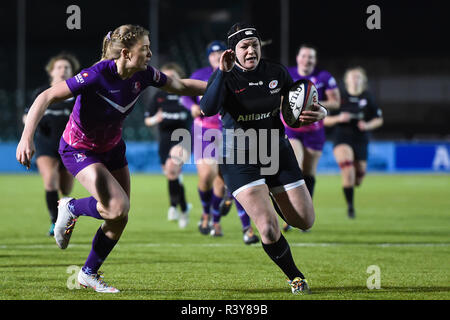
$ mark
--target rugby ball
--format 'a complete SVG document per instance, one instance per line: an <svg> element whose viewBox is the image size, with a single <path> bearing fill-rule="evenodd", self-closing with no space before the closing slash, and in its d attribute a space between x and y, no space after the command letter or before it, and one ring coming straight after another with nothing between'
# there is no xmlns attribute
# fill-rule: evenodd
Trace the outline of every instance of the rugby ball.
<svg viewBox="0 0 450 320"><path fill-rule="evenodd" d="M297 128L301 126L299 119L300 114L304 110L311 110L314 103L318 103L318 93L316 87L310 80L302 79L295 82L284 96L283 101L281 108L281 112L284 120L287 125L294 128Z"/></svg>

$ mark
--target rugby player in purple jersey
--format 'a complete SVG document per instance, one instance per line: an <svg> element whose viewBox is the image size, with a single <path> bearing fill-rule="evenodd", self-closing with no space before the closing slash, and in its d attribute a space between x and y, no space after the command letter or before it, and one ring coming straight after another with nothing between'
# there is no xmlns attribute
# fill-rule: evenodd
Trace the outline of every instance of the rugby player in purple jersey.
<svg viewBox="0 0 450 320"><path fill-rule="evenodd" d="M64 165L69 171L90 193L91 197L80 199L64 198L59 201L58 216L54 231L56 243L62 250L67 247L77 219L81 215L90 216L104 221L93 238L92 248L85 264L78 274L78 282L85 287L92 287L96 292L115 293L120 291L106 283L98 270L118 241L127 223L130 206L130 175L125 154L125 144L122 138L122 124L145 88L151 86L158 87L166 91L186 95L203 95L207 82L189 79L177 79L169 77L147 64L153 55L150 49L149 32L140 26L130 25L122 25L104 36L101 61L83 70L79 74L44 91L36 98L29 111L21 139L16 150L16 159L28 169L35 150L33 139L36 127L48 106L52 103L76 96L76 102L60 142L59 151Z"/></svg>
<svg viewBox="0 0 450 320"><path fill-rule="evenodd" d="M295 154L304 175L305 183L312 198L313 196L315 183L315 177L318 163L326 140L323 120L304 126L297 128L292 128L287 125L281 116L285 129L285 131L293 148ZM319 103L330 110L335 110L339 108L340 104L340 93L335 79L329 72L317 68L317 50L314 46L307 44L302 44L299 49L296 58L297 65L287 69L294 82L301 79L307 79L313 82L318 91ZM283 228L285 231L289 230L289 225L285 224Z"/></svg>
<svg viewBox="0 0 450 320"><path fill-rule="evenodd" d="M197 97L183 96L182 102L186 108L190 110L195 122L192 127L194 147L194 157L199 177L198 186L198 191L203 209L201 220L199 224L199 230L202 234L216 236L221 236L223 235L220 223L221 216L226 214L230 208L232 202L233 196L227 191L217 163L217 155L212 155L216 158L207 158L204 154L205 148L215 140L208 141L204 136L206 131L212 129L221 132L222 128L222 123L219 113L210 117L205 117L202 113L199 105L201 97ZM223 42L216 40L207 45L206 53L210 65L197 70L191 75L191 79L196 79L206 81L210 78L214 71L218 69L221 55L227 48ZM255 234L251 225L251 221L245 210L235 198L237 212L241 222L243 233L243 240L245 244L259 243L259 239ZM214 228L210 229L210 224L211 214ZM196 145L202 148L195 148Z"/></svg>

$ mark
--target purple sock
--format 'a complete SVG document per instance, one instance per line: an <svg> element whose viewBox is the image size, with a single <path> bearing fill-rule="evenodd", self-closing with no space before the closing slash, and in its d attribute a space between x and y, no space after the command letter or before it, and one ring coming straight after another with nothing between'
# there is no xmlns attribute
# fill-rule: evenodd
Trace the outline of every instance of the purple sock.
<svg viewBox="0 0 450 320"><path fill-rule="evenodd" d="M199 189L198 190L203 209L203 213L208 214L210 213L211 200L213 192L212 189L204 192Z"/></svg>
<svg viewBox="0 0 450 320"><path fill-rule="evenodd" d="M107 237L104 233L101 227L100 227L94 237L92 243L92 248L88 257L82 269L84 273L89 274L96 274L102 264L114 247L117 244L118 240L113 240Z"/></svg>
<svg viewBox="0 0 450 320"><path fill-rule="evenodd" d="M69 202L68 206L70 211L76 216L78 217L82 215L83 216L89 216L93 217L97 219L103 219L99 213L96 206L97 204L97 200L93 197L89 197L87 198L77 199L73 199Z"/></svg>
<svg viewBox="0 0 450 320"><path fill-rule="evenodd" d="M220 221L221 215L220 217L219 207L221 202L223 198L221 197L217 197L213 192L211 202L211 212L213 216L213 223L219 223Z"/></svg>
<svg viewBox="0 0 450 320"><path fill-rule="evenodd" d="M247 214L245 210L235 198L235 202L238 215L241 221L242 227L243 231L244 230L248 229L251 225L250 221L250 217Z"/></svg>

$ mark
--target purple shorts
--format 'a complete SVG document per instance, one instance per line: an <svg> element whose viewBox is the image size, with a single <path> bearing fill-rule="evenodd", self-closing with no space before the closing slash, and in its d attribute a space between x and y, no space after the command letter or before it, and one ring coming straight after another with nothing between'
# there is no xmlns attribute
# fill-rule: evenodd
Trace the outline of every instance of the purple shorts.
<svg viewBox="0 0 450 320"><path fill-rule="evenodd" d="M128 163L125 155L126 147L124 141L121 139L119 143L112 149L103 153L97 153L93 150L77 149L71 146L61 137L60 141L59 150L58 150L64 165L67 169L74 177L84 168L94 163L103 163L110 172L125 167Z"/></svg>
<svg viewBox="0 0 450 320"><path fill-rule="evenodd" d="M192 141L192 151L194 155L194 160L197 161L198 159L209 158L215 159L217 162L219 154L218 149L221 147L218 143L222 137L222 133L221 129L201 127L193 124L191 133L193 138ZM217 136L220 139L216 139Z"/></svg>
<svg viewBox="0 0 450 320"><path fill-rule="evenodd" d="M286 126L285 133L289 139L295 139L300 140L304 147L312 149L318 151L322 151L326 141L325 130L323 127L317 130L311 131L307 131L303 132L295 131L287 127Z"/></svg>

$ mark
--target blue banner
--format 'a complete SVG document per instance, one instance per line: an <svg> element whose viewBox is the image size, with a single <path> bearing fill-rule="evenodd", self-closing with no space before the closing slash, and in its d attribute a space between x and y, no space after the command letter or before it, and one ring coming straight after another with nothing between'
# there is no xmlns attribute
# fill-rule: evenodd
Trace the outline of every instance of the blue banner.
<svg viewBox="0 0 450 320"><path fill-rule="evenodd" d="M442 142L413 143L397 142L378 142L374 141L369 144L369 153L367 170L373 172L384 172L388 173L405 172L445 172L450 173L450 142L446 141ZM158 146L156 142L127 142L127 149L126 154L131 173L162 173L159 161L158 150ZM0 143L0 173L14 173L27 172L27 170L17 162L15 154L17 145L16 143ZM328 142L324 146L323 154L318 165L318 173L338 173L339 169L333 155L332 144ZM196 173L196 168L192 156L189 164L184 165L183 172L188 173ZM30 171L37 171L34 157Z"/></svg>

